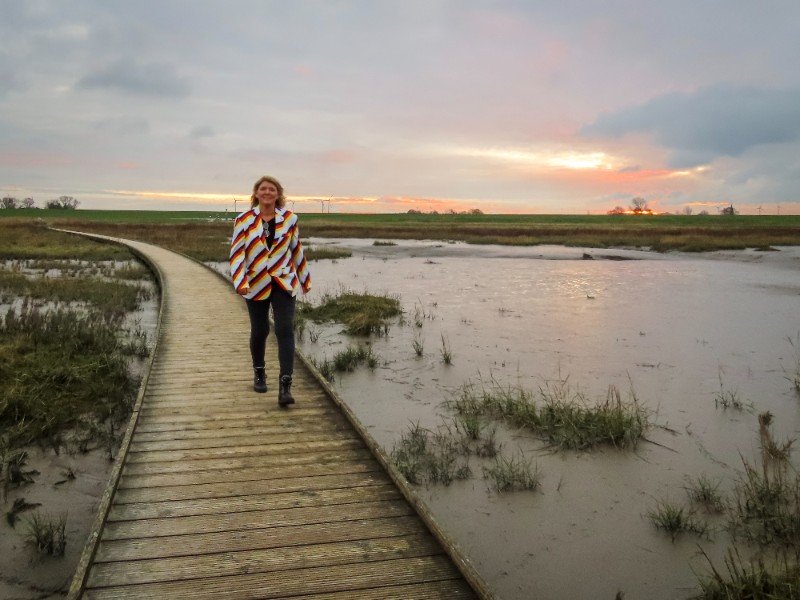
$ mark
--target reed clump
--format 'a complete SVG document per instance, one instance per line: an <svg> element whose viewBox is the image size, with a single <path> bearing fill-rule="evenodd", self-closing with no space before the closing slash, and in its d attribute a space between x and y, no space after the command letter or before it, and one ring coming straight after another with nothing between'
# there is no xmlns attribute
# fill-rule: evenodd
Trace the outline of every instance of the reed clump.
<svg viewBox="0 0 800 600"><path fill-rule="evenodd" d="M534 465L522 455L514 457L497 456L491 466L482 468L484 477L489 483L490 488L499 493L512 491L531 490L537 489L541 484L538 467Z"/></svg>
<svg viewBox="0 0 800 600"><path fill-rule="evenodd" d="M637 444L649 427L649 412L640 405L632 389L628 398L624 399L615 386L610 386L605 400L597 403L591 403L584 394L572 390L566 380L546 383L534 392L517 385L503 385L497 382L479 388L472 384L464 385L447 404L450 409L461 415L473 414L504 421L513 426L527 429L560 449L584 449L606 444L621 448L635 448Z"/></svg>
<svg viewBox="0 0 800 600"><path fill-rule="evenodd" d="M309 319L316 322L334 321L345 325L345 330L348 334L367 336L373 334L379 335L388 331L388 320L401 314L399 299L393 296L383 295L374 295L366 293L357 293L343 288L337 295L325 294L316 306L305 303L301 303L299 307L300 314Z"/></svg>
<svg viewBox="0 0 800 600"><path fill-rule="evenodd" d="M27 541L32 544L36 551L40 554L54 556L63 556L67 544L66 533L66 515L64 514L58 516L44 515L37 511L33 513L28 521L28 532Z"/></svg>

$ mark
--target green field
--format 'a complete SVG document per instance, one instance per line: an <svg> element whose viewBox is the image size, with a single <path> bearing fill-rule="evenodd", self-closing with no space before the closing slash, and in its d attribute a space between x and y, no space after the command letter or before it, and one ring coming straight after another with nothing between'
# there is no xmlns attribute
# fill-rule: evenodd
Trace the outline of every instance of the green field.
<svg viewBox="0 0 800 600"><path fill-rule="evenodd" d="M347 237L371 239L426 239L512 245L552 244L583 247L606 248L612 247L645 248L657 251L701 251L752 248L764 249L782 245L800 245L800 216L726 216L714 215L698 216L521 215L379 214L338 214L302 213L299 218L303 237ZM233 213L205 211L141 211L0 209L0 217L39 221L56 226L87 230L148 241L181 251L204 260L225 260L227 250L225 246L231 232Z"/></svg>

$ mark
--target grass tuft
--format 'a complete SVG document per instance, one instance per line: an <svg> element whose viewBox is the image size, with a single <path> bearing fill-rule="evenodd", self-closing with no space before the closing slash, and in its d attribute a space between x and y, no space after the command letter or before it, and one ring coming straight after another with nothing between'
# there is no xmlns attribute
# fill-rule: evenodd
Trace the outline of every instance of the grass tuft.
<svg viewBox="0 0 800 600"><path fill-rule="evenodd" d="M400 315L401 311L399 301L396 297L371 295L366 293L359 294L348 290L342 289L338 295L325 294L317 306L312 306L303 302L299 306L299 312L304 316L316 322L334 321L344 324L346 328L346 332L352 335L378 335L388 332L388 319Z"/></svg>
<svg viewBox="0 0 800 600"><path fill-rule="evenodd" d="M648 518L655 527L666 532L670 535L673 543L677 536L683 533L692 533L701 536L706 536L709 527L703 522L696 520L691 512L680 506L667 502L660 502L655 509L647 513Z"/></svg>
<svg viewBox="0 0 800 600"><path fill-rule="evenodd" d="M530 462L521 456L508 458L501 456L496 456L493 466L483 468L483 477L488 480L490 488L499 493L526 490L536 490L541 484L537 466L532 466Z"/></svg>
<svg viewBox="0 0 800 600"><path fill-rule="evenodd" d="M66 546L66 515L63 514L57 517L41 515L38 511L33 513L28 521L28 532L27 541L33 545L35 549L39 554L55 556L63 556Z"/></svg>

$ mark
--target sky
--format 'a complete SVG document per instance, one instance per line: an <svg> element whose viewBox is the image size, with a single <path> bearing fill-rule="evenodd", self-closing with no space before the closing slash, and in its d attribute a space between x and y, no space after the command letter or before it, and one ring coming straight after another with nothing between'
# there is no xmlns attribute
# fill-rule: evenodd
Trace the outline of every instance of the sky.
<svg viewBox="0 0 800 600"><path fill-rule="evenodd" d="M379 212L482 210L487 213L603 213L641 196L656 212L714 212L730 204L743 214L800 214L800 3L795 0L676 0L380 1L227 1L0 0L0 194L43 202L65 194L78 199L81 208L242 211L259 176L270 174L282 181L290 204L296 211Z"/></svg>

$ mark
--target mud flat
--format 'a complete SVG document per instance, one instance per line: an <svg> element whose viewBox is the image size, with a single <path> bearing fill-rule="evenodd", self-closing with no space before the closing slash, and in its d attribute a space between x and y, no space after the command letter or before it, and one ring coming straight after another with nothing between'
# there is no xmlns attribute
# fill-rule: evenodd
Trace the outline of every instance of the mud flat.
<svg viewBox="0 0 800 600"><path fill-rule="evenodd" d="M795 437L800 426L799 398L786 378L798 357L789 339L800 332L800 247L781 247L778 252L728 251L701 255L538 246L525 248L394 240L395 245L373 245L373 240L310 240L310 244L351 248L352 258L311 263L314 287L309 301L344 288L399 296L406 322L392 324L386 336L357 339L341 334L341 325L308 324L299 348L318 362L357 342L371 344L380 366L337 375L334 386L389 452L413 423L432 429L451 415L442 403L464 384L496 381L536 389L549 381L564 380L590 398L604 399L609 383L624 391L632 385L640 402L650 410L653 426L634 452L605 447L583 452L555 451L526 433L500 425L497 434L506 454L521 452L538 465L543 484L538 491L498 495L490 491L474 458L472 479L449 485L418 488L440 522L464 549L499 598L612 598L620 590L629 598L687 598L698 591L697 574L708 573L708 562L697 553L700 546L719 567L731 540L720 517L708 516L709 538L683 534L673 541L645 517L662 500L688 505L685 487L701 474L720 483L720 492L729 494L742 470L741 456L753 459L759 450L757 414L770 411L778 439ZM736 395L738 407L719 405L720 391ZM452 352L452 365L442 361L443 338ZM416 339L424 348L421 358L412 348Z"/></svg>

